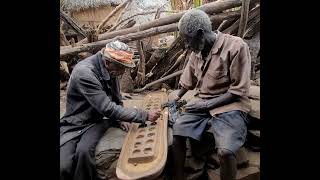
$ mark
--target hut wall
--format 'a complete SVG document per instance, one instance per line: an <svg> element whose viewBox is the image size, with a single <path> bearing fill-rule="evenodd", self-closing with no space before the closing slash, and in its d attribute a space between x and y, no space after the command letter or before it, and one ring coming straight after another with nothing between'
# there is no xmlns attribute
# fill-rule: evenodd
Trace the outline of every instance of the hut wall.
<svg viewBox="0 0 320 180"><path fill-rule="evenodd" d="M115 7L109 6L102 6L98 8L90 8L78 11L75 11L71 12L71 16L74 20L78 22L80 26L87 25L97 27L105 17L115 9ZM121 11L120 11L112 17L106 25L106 27L111 25L114 24L118 17Z"/></svg>

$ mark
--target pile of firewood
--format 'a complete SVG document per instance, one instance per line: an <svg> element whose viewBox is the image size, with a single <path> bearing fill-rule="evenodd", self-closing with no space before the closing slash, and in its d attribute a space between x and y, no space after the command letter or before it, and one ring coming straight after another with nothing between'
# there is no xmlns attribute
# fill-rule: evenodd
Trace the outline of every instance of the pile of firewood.
<svg viewBox="0 0 320 180"><path fill-rule="evenodd" d="M179 76L185 67L191 52L184 48L183 39L178 36L171 44L166 47L154 47L150 46L150 39L157 35L167 33L172 33L177 31L177 23L186 11L179 12L159 18L160 8L156 12L155 20L133 26L120 27L116 24L104 33L100 31L105 21L92 33L87 33L86 37L80 41L70 45L66 42L60 48L60 56L62 76L60 80L64 81L68 79L68 74L72 71L72 67L78 62L88 56L95 53L105 46L105 44L114 40L118 40L133 46L137 59L137 64L136 68L126 71L122 78L126 86L122 86L124 92L139 92L149 89L157 89L163 87L173 89L178 88ZM209 14L214 29L217 29L222 32L238 36L247 39L252 38L256 33L260 31L260 0L226 0L224 1L217 1L205 4L198 8ZM127 0L113 11L118 11L125 8L131 1ZM109 20L113 12L111 12L105 20ZM61 31L61 40L65 40ZM253 72L257 68L253 65ZM130 22L130 18L126 19ZM121 22L119 19L117 23Z"/></svg>

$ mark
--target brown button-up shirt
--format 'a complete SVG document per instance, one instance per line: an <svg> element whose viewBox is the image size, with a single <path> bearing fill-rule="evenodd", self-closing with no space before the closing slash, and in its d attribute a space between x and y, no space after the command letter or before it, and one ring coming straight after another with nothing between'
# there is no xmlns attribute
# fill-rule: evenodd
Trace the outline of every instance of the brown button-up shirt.
<svg viewBox="0 0 320 180"><path fill-rule="evenodd" d="M188 62L182 75L181 74L180 82L181 86L190 90L196 88L197 92L195 100L199 98L207 99L217 97L227 92L241 96L240 97L239 101L210 110L211 115L218 114L234 110L240 110L248 113L250 110L250 102L248 97L250 82L251 59L248 45L240 38L232 35L222 33L218 31L215 31L217 35L216 40L212 48L205 61L202 58L201 52L196 55L193 51L191 54Z"/></svg>

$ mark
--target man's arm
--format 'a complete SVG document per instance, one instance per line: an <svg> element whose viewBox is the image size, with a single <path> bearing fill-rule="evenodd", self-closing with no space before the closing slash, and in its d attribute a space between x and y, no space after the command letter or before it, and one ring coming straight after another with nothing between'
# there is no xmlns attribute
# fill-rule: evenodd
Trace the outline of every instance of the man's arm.
<svg viewBox="0 0 320 180"><path fill-rule="evenodd" d="M178 93L177 94L175 98L173 99L176 101L180 100L183 95L189 90L187 89L183 87L182 87Z"/></svg>
<svg viewBox="0 0 320 180"><path fill-rule="evenodd" d="M235 51L229 68L230 74L231 83L229 88L227 92L219 96L219 97L208 100L201 100L197 102L187 105L186 108L187 111L198 111L209 110L225 105L229 104L238 100L242 96L247 96L248 94L250 83L251 58L248 45L243 41L238 42L239 47L237 51Z"/></svg>
<svg viewBox="0 0 320 180"><path fill-rule="evenodd" d="M138 109L122 107L121 105L118 105L114 102L112 102L105 92L104 90L103 92L102 86L98 80L87 75L88 76L82 76L78 77L77 81L78 88L82 94L95 109L106 117L117 120L118 119L125 121L132 122L142 123L146 121L148 117L148 112L143 110L138 110Z"/></svg>
<svg viewBox="0 0 320 180"><path fill-rule="evenodd" d="M185 109L189 112L193 112L209 110L212 109L229 104L236 101L239 97L239 96L228 92L224 94L223 94L218 97L207 100L201 100L187 105Z"/></svg>

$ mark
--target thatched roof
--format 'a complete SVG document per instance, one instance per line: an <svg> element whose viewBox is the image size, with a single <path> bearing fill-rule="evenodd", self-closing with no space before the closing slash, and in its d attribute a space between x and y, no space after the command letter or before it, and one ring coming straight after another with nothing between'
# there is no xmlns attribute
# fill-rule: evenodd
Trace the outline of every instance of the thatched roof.
<svg viewBox="0 0 320 180"><path fill-rule="evenodd" d="M161 6L164 5L163 9L167 10L171 10L170 1L168 0L133 0L129 7L128 8L123 15L122 19L124 19L138 13L143 12L155 10ZM137 23L136 25L138 25L141 23L147 22L153 20L155 15L156 14L148 14L150 15L137 16L133 18ZM164 13L160 14L162 15L161 18L164 14Z"/></svg>
<svg viewBox="0 0 320 180"><path fill-rule="evenodd" d="M60 4L64 11L76 11L89 8L94 8L99 7L103 5L107 5L116 6L120 4L126 0L60 0ZM155 10L159 7L163 5L164 5L163 9L168 10L172 9L171 8L170 4L170 0L133 0L129 7L126 10L122 17L122 19L124 19L140 12L150 11ZM152 14L141 16L137 16L133 18L136 22L136 25L141 24L139 23L147 22L154 19L154 13ZM165 16L165 12L160 15Z"/></svg>
<svg viewBox="0 0 320 180"><path fill-rule="evenodd" d="M78 11L83 9L92 8L96 8L102 6L116 6L120 4L126 0L60 0L60 6L61 6L63 10L70 11Z"/></svg>

